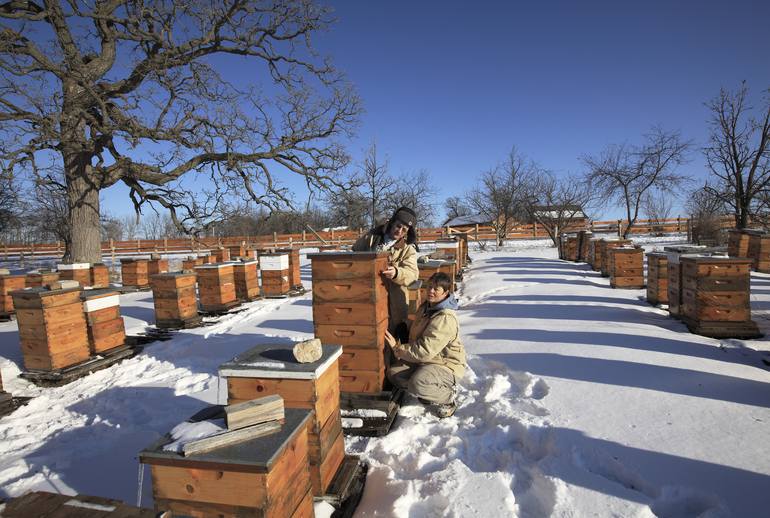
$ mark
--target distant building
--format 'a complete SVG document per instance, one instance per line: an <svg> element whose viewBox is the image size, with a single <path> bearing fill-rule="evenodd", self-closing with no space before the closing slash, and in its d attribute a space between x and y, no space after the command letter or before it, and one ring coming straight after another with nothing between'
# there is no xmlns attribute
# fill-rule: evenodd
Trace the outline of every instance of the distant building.
<svg viewBox="0 0 770 518"><path fill-rule="evenodd" d="M464 232L474 229L476 225L483 226L492 226L492 220L488 217L479 214L473 215L465 215L452 218L444 222L443 227L450 227L457 231Z"/></svg>

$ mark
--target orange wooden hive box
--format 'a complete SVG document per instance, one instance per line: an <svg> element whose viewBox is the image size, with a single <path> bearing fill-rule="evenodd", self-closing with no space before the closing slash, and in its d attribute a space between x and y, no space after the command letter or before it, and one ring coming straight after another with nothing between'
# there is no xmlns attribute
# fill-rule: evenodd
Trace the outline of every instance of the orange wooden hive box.
<svg viewBox="0 0 770 518"><path fill-rule="evenodd" d="M322 346L322 356L318 361L310 363L298 363L292 355L292 345L259 345L245 352L219 367L219 375L227 380L228 401L230 405L269 395L277 394L284 398L284 408L313 409L308 427L310 476L314 495L320 496L326 493L345 456L340 409L339 359L342 353L341 346Z"/></svg>
<svg viewBox="0 0 770 518"><path fill-rule="evenodd" d="M86 320L80 296L81 290L77 288L58 290L49 290L45 288L31 288L12 293L16 310L21 346L25 368L29 370L40 370L49 371L74 365L88 359L90 353Z"/></svg>
<svg viewBox="0 0 770 518"><path fill-rule="evenodd" d="M568 261L577 261L578 253L578 238L576 234L571 234L565 237L564 259Z"/></svg>
<svg viewBox="0 0 770 518"><path fill-rule="evenodd" d="M435 244L436 250L431 255L432 258L444 260L458 260L459 254L459 248L460 246L458 240L450 238L451 239L437 239Z"/></svg>
<svg viewBox="0 0 770 518"><path fill-rule="evenodd" d="M108 288L110 284L109 275L109 268L104 263L94 263L89 270L89 286L97 289Z"/></svg>
<svg viewBox="0 0 770 518"><path fill-rule="evenodd" d="M300 267L300 248L286 248L284 249L278 249L274 251L277 253L284 253L289 255L289 281L290 289L302 289L303 287L301 280Z"/></svg>
<svg viewBox="0 0 770 518"><path fill-rule="evenodd" d="M664 247L667 257L668 310L671 317L680 318L681 314L682 294L682 270L680 260L681 257L686 254L698 253L699 250L703 250L706 247L694 245L678 245Z"/></svg>
<svg viewBox="0 0 770 518"><path fill-rule="evenodd" d="M123 286L138 287L145 287L149 285L149 272L148 259L121 259L121 264L122 282Z"/></svg>
<svg viewBox="0 0 770 518"><path fill-rule="evenodd" d="M167 273L169 270L169 263L168 259L157 258L155 259L150 259L148 262L148 267L147 271L149 276L150 276L162 273Z"/></svg>
<svg viewBox="0 0 770 518"><path fill-rule="evenodd" d="M165 446L173 441L167 436L139 453L140 462L150 466L155 506L156 511L170 511L172 516L201 517L216 517L309 518L313 516L313 496L308 464L308 429L311 410L287 408L281 429L274 433L203 453L185 456L179 453L163 450ZM224 418L223 406L214 406L191 417L192 422Z"/></svg>
<svg viewBox="0 0 770 518"><path fill-rule="evenodd" d="M224 247L220 247L214 250L214 257L216 263L221 263L230 261L230 252L229 248Z"/></svg>
<svg viewBox="0 0 770 518"><path fill-rule="evenodd" d="M763 273L770 273L770 234L762 232L755 232L750 235L748 250L748 257L752 259L753 263L752 267L755 271Z"/></svg>
<svg viewBox="0 0 770 518"><path fill-rule="evenodd" d="M82 287L91 286L91 270L90 272L91 265L88 263L72 263L70 264L61 264L57 265L57 269L60 274L60 280L73 280L79 282Z"/></svg>
<svg viewBox="0 0 770 518"><path fill-rule="evenodd" d="M34 491L12 499L7 502L2 512L3 518L29 518L33 517L54 518L158 518L154 510L130 506L118 500L81 495L77 496L39 491Z"/></svg>
<svg viewBox="0 0 770 518"><path fill-rule="evenodd" d="M589 246L592 240L593 233L589 231L578 231L578 255L577 260L583 262L588 262L589 258Z"/></svg>
<svg viewBox="0 0 770 518"><path fill-rule="evenodd" d="M640 247L624 246L615 248L609 250L610 268L610 284L612 288L635 289L640 289L645 287L644 274L644 250Z"/></svg>
<svg viewBox="0 0 770 518"><path fill-rule="evenodd" d="M750 294L750 270L752 262L750 258L734 258L699 255L686 255L681 257L683 294L681 311L682 319L692 332L716 338L756 338L762 336L756 325L751 319Z"/></svg>
<svg viewBox="0 0 770 518"><path fill-rule="evenodd" d="M262 280L262 294L267 297L280 297L288 294L291 288L290 281L289 255L285 253L266 253L259 256L259 262Z"/></svg>
<svg viewBox="0 0 770 518"><path fill-rule="evenodd" d="M257 260L233 262L234 280L237 299L243 302L252 301L260 298L259 275L258 264Z"/></svg>
<svg viewBox="0 0 770 518"><path fill-rule="evenodd" d="M188 270L192 271L197 266L204 264L203 258L199 257L194 257L190 256L182 262L182 268L184 272Z"/></svg>
<svg viewBox="0 0 770 518"><path fill-rule="evenodd" d="M610 277L610 272L611 264L609 256L609 250L620 247L628 246L632 244L631 240L623 239L619 239L609 240L605 239L600 243L601 259L601 265L600 269L602 277Z"/></svg>
<svg viewBox="0 0 770 518"><path fill-rule="evenodd" d="M313 293L313 315L315 336L325 345L341 345L343 349L340 365L340 387L343 392L379 392L383 389L385 374L384 336L388 326L388 291L380 274L388 266L388 252L324 252L308 255L312 265Z"/></svg>
<svg viewBox="0 0 770 518"><path fill-rule="evenodd" d="M599 244L601 240L600 238L592 238L588 240L587 258L586 261L591 267L593 271L598 269L594 266L600 253L600 246Z"/></svg>
<svg viewBox="0 0 770 518"><path fill-rule="evenodd" d="M229 251L230 257L233 260L238 259L236 258L246 257L245 246L242 244L238 245L230 245L227 247Z"/></svg>
<svg viewBox="0 0 770 518"><path fill-rule="evenodd" d="M6 316L14 313L15 309L11 292L24 289L26 285L26 274L8 274L6 275L0 275L0 315Z"/></svg>
<svg viewBox="0 0 770 518"><path fill-rule="evenodd" d="M198 307L196 293L196 274L191 272L179 272L173 273L156 274L151 277L151 285L152 285L156 327L167 329L189 328L199 326L201 319L198 314Z"/></svg>
<svg viewBox="0 0 770 518"><path fill-rule="evenodd" d="M41 270L30 271L26 275L26 287L41 287L59 280L60 276L59 272L41 269Z"/></svg>
<svg viewBox="0 0 770 518"><path fill-rule="evenodd" d="M199 301L201 310L205 312L215 312L226 311L240 304L236 296L233 263L223 263L221 264L211 264L198 266L194 269L197 276Z"/></svg>
<svg viewBox="0 0 770 518"><path fill-rule="evenodd" d="M83 303L83 308L86 318L90 351L92 355L101 353L125 344L125 331L124 322L120 312L119 292L108 289L81 291L81 299Z"/></svg>
<svg viewBox="0 0 770 518"><path fill-rule="evenodd" d="M651 252L646 254L647 260L647 293L646 297L648 302L653 305L662 304L668 304L668 255L664 252Z"/></svg>
<svg viewBox="0 0 770 518"><path fill-rule="evenodd" d="M749 257L749 247L752 234L756 234L757 230L747 229L730 229L728 232L728 256L736 258L744 258Z"/></svg>

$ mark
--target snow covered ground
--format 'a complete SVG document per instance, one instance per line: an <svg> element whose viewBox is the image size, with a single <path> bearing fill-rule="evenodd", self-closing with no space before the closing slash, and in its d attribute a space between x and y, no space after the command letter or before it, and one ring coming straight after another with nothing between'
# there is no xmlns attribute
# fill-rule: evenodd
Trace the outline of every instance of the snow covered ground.
<svg viewBox="0 0 770 518"><path fill-rule="evenodd" d="M384 438L346 438L347 452L361 454L371 465L365 493L356 517L659 516L669 517L766 516L770 507L770 377L769 341L716 340L690 334L684 325L644 302L643 290L616 290L585 265L561 261L540 240L493 252L474 252L472 267L460 289L460 325L470 364L459 394L460 407L454 417L439 421L413 399L408 399L392 432ZM257 343L285 343L308 338L312 333L311 295L296 298L253 302L242 312L224 317L214 326L180 332L170 341L150 344L141 355L60 388L41 389L18 378L21 358L15 322L0 324L0 365L6 389L16 396L34 396L27 405L0 420L0 493L12 497L34 489L105 496L137 503L138 452L208 403L225 403L226 392L216 375L218 365ZM121 295L128 333L138 333L154 320L151 293ZM770 275L752 274L752 300L755 321L770 334ZM152 506L149 475L142 486L142 506ZM663 246L665 239L647 239L646 249ZM310 288L309 265L303 265L303 281Z"/></svg>

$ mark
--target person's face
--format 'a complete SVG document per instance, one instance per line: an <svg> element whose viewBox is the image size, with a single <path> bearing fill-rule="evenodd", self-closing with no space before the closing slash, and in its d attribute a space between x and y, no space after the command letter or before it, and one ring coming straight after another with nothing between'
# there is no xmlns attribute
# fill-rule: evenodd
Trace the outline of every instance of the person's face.
<svg viewBox="0 0 770 518"><path fill-rule="evenodd" d="M440 302L444 300L448 296L449 292L442 287L431 284L428 290L428 300L431 304L435 304Z"/></svg>
<svg viewBox="0 0 770 518"><path fill-rule="evenodd" d="M408 226L400 222L396 222L390 225L390 233L391 237L397 240L402 238L407 235L408 230Z"/></svg>

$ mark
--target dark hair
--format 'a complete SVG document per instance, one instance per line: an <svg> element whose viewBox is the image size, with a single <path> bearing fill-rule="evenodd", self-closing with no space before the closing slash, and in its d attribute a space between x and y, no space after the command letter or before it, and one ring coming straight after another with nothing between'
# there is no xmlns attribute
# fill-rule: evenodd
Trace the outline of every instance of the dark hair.
<svg viewBox="0 0 770 518"><path fill-rule="evenodd" d="M419 251L419 248L417 240L417 235L414 227L408 227L405 243L413 245L416 251ZM392 222L389 220L382 228L382 234L389 234L391 227Z"/></svg>
<svg viewBox="0 0 770 518"><path fill-rule="evenodd" d="M444 272L437 272L432 274L428 281L432 286L439 287L443 288L445 292L450 292L452 284L450 276Z"/></svg>

